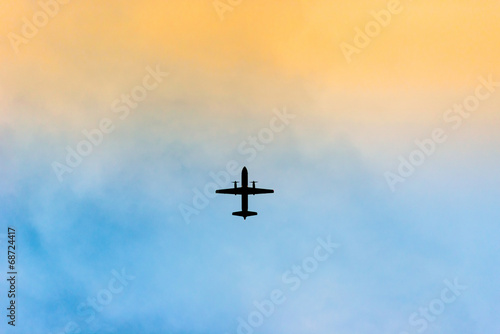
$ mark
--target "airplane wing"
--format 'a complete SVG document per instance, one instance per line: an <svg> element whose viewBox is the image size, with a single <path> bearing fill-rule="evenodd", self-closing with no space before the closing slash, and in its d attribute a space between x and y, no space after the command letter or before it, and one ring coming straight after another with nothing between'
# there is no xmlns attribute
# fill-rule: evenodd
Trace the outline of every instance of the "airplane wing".
<svg viewBox="0 0 500 334"><path fill-rule="evenodd" d="M243 194L241 186L237 188L233 188L223 189L216 190L216 193L227 194L239 195Z"/></svg>
<svg viewBox="0 0 500 334"><path fill-rule="evenodd" d="M268 189L257 188L249 187L251 188L247 188L248 195L249 194L254 195L259 194L274 193L274 190Z"/></svg>

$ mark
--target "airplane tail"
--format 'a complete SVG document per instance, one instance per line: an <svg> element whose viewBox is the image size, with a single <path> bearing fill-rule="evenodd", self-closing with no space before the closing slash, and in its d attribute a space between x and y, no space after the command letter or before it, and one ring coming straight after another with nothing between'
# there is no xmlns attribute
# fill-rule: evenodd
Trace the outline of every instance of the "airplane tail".
<svg viewBox="0 0 500 334"><path fill-rule="evenodd" d="M257 215L257 212L249 211L239 211L231 213L234 215L243 217L246 221L246 217L250 216L254 216Z"/></svg>

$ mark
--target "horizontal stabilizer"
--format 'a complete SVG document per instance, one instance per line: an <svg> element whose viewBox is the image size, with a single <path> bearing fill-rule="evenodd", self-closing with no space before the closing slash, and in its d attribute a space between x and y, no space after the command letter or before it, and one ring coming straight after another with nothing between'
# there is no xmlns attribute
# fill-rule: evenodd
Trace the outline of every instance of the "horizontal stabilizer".
<svg viewBox="0 0 500 334"><path fill-rule="evenodd" d="M245 219L249 216L253 216L257 215L257 212L247 211L238 211L231 213L234 215L243 217Z"/></svg>

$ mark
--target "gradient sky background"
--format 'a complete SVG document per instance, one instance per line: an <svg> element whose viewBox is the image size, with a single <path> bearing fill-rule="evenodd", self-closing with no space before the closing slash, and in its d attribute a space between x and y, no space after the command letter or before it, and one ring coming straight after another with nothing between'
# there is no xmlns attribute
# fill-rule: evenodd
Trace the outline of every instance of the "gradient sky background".
<svg viewBox="0 0 500 334"><path fill-rule="evenodd" d="M445 280L457 279L468 288L428 326L426 333L500 333L499 247L500 87L456 130L442 119L445 111L474 93L481 77L500 81L500 3L496 0L401 1L403 12L392 17L391 23L348 63L340 48L341 42L352 43L356 29L373 20L370 12L387 8L387 1L244 1L220 18L211 1L69 1L16 52L8 37L21 32L24 17L30 20L41 8L37 1L2 1L0 8L0 248L6 249L6 226L16 226L18 238L18 333L61 333L71 320L79 325L82 333L136 333L237 333L238 317L246 318L275 288L285 291L286 299L256 332L261 333L418 333L407 319L440 295ZM257 179L261 187L275 188L276 194L250 197L250 209L260 213L244 221L229 214L240 207L239 197L217 196L187 224L178 207L192 204L195 189L202 189L211 180L209 173L222 171L231 159L248 167L250 180ZM74 148L84 137L81 130L96 128L102 118L111 118L116 129L61 183L51 167L54 161L64 162L67 146ZM416 149L414 140L429 138L434 128L442 128L448 137L414 174L392 192L384 177L387 171L396 172L400 156L407 157ZM282 274L312 254L318 239L329 236L342 246L292 293L282 281ZM170 72L167 78L123 121L110 109L114 100L141 84L148 66ZM296 117L251 161L238 151L238 145L268 126L276 110L285 108ZM89 297L95 297L122 268L135 277L88 325L77 307ZM1 329L14 333L6 324L6 285L2 278ZM6 253L1 251L2 272L6 272Z"/></svg>

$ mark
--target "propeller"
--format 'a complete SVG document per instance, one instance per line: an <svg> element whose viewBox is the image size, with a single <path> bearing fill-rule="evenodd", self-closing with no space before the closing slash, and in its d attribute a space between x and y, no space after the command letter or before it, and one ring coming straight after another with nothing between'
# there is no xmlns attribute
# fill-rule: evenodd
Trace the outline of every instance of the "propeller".
<svg viewBox="0 0 500 334"><path fill-rule="evenodd" d="M234 188L237 188L237 185L238 181L233 181L234 185Z"/></svg>
<svg viewBox="0 0 500 334"><path fill-rule="evenodd" d="M253 184L253 188L255 188L255 183L258 183L258 181L252 181L251 183Z"/></svg>

